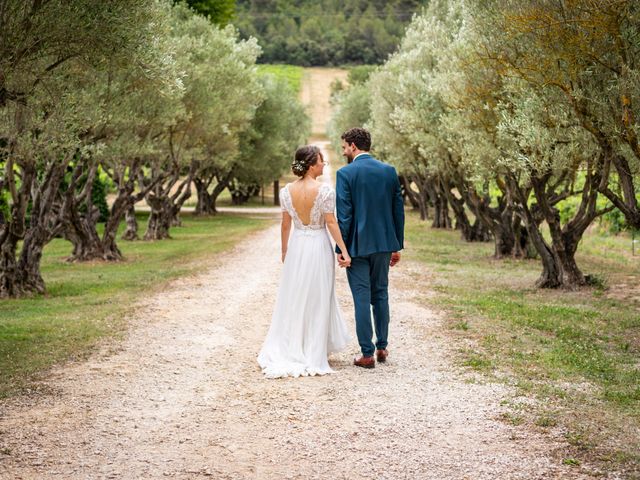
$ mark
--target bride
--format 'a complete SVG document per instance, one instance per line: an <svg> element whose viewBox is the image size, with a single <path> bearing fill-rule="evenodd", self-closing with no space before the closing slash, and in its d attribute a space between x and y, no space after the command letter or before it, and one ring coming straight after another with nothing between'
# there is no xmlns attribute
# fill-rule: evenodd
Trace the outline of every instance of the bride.
<svg viewBox="0 0 640 480"><path fill-rule="evenodd" d="M292 377L333 373L327 361L328 353L344 349L350 339L335 296L335 267L333 250L327 230L342 252L347 251L334 214L335 204L335 190L316 179L322 174L325 163L318 146L307 145L296 150L292 171L300 178L281 189L280 196L283 214L281 232L283 272L270 328L258 357L258 362L267 378ZM351 260L347 253L343 253L341 263L348 267Z"/></svg>

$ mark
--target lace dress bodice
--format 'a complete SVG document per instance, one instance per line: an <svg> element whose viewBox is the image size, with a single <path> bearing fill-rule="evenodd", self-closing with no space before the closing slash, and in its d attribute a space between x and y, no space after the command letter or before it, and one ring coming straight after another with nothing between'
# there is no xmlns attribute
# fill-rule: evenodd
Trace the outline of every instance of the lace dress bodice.
<svg viewBox="0 0 640 480"><path fill-rule="evenodd" d="M317 230L324 229L326 225L324 214L335 212L335 191L329 184L322 184L319 189L310 212L310 223L307 225L303 224L294 208L288 184L280 190L281 210L286 212L293 218L294 228L302 230Z"/></svg>

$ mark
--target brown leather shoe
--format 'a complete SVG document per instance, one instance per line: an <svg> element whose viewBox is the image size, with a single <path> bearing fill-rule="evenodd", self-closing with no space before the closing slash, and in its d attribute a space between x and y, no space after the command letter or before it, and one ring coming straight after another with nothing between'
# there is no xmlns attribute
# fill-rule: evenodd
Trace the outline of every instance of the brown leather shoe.
<svg viewBox="0 0 640 480"><path fill-rule="evenodd" d="M377 361L382 363L386 362L389 353L387 349L379 349L375 351L376 355Z"/></svg>
<svg viewBox="0 0 640 480"><path fill-rule="evenodd" d="M375 368L375 361L373 356L367 356L369 357L362 356L361 357L355 358L354 359L354 365L359 367L371 369L371 368Z"/></svg>

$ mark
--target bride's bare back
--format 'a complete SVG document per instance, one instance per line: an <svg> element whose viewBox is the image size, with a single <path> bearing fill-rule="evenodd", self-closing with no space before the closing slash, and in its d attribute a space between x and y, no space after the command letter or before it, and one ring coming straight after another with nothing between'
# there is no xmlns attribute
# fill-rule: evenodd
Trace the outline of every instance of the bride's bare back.
<svg viewBox="0 0 640 480"><path fill-rule="evenodd" d="M320 188L322 184L315 180L299 180L288 185L289 191L291 197L292 205L300 221L305 225L309 225L311 222L311 211L313 207Z"/></svg>

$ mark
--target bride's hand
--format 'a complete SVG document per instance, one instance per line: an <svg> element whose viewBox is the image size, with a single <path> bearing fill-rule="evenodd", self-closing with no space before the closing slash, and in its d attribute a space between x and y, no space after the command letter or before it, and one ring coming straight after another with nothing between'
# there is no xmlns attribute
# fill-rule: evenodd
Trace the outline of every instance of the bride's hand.
<svg viewBox="0 0 640 480"><path fill-rule="evenodd" d="M281 260L283 264L284 263L286 255L287 252L285 251L283 251L281 256Z"/></svg>
<svg viewBox="0 0 640 480"><path fill-rule="evenodd" d="M340 267L345 268L347 268L351 266L351 258L348 254L344 253L341 253L338 257L338 262Z"/></svg>

